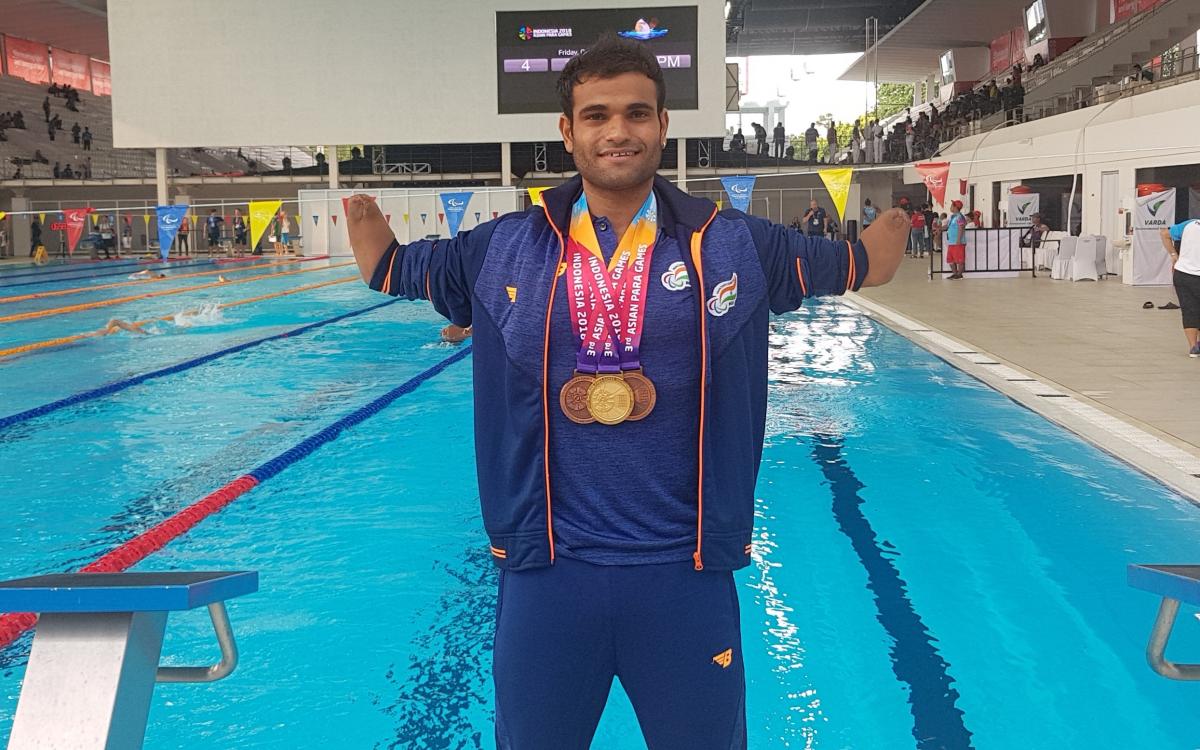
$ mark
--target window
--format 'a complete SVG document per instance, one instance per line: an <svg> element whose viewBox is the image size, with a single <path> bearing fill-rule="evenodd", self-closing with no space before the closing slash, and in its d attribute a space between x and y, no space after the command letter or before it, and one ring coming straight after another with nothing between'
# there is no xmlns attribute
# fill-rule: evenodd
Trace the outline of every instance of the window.
<svg viewBox="0 0 1200 750"><path fill-rule="evenodd" d="M1028 42L1030 46L1038 43L1046 39L1048 31L1045 9L1044 0L1034 0L1025 10L1025 17Z"/></svg>
<svg viewBox="0 0 1200 750"><path fill-rule="evenodd" d="M942 82L944 84L951 84L955 82L955 71L952 51L947 51L940 57L940 67Z"/></svg>

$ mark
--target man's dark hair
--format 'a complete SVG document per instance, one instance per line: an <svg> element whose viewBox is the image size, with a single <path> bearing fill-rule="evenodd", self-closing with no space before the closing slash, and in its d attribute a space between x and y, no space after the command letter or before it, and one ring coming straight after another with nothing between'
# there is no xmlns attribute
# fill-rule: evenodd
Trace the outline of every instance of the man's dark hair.
<svg viewBox="0 0 1200 750"><path fill-rule="evenodd" d="M557 82L557 90L563 112L569 120L573 118L573 88L588 78L612 78L625 73L632 72L643 74L654 82L657 90L657 110L661 112L665 107L666 89L662 71L656 57L640 42L624 39L611 33L603 35L583 53L571 59L563 69Z"/></svg>

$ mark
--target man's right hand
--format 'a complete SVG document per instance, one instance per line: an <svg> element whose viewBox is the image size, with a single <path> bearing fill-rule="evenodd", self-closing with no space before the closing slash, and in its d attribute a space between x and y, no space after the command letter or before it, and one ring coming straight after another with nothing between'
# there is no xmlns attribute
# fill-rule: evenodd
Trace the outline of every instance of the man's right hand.
<svg viewBox="0 0 1200 750"><path fill-rule="evenodd" d="M383 255L395 239L395 235L373 197L360 194L348 198L346 220L350 244L354 253L362 278L369 283Z"/></svg>

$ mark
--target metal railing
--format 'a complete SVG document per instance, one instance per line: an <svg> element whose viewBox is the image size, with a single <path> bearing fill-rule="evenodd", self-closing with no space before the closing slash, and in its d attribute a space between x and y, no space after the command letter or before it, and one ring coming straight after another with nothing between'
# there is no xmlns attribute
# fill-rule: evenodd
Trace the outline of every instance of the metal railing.
<svg viewBox="0 0 1200 750"><path fill-rule="evenodd" d="M1033 279L1037 277L1037 258L1039 251L1048 241L1039 243L1039 247L1029 248L1021 246L1029 228L1013 227L966 229L967 251L965 274L989 273L1029 273ZM946 245L943 236L943 249L930 253L929 277L953 274L951 270L942 268ZM1025 263L1025 250L1029 251L1029 264Z"/></svg>

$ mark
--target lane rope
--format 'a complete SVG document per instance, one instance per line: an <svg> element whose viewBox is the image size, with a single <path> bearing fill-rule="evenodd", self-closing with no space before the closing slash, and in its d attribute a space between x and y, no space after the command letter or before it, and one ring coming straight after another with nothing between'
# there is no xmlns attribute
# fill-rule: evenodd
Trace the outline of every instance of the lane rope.
<svg viewBox="0 0 1200 750"><path fill-rule="evenodd" d="M107 335L109 331L105 328L9 348L0 350L0 358L66 345L85 339ZM218 309L223 309L311 290L337 284L347 283L362 278L356 275L301 286L290 289L235 301L218 305ZM133 326L138 327L151 323L173 320L176 314L171 314L134 322ZM185 310L183 314L195 314L198 310Z"/></svg>
<svg viewBox="0 0 1200 750"><path fill-rule="evenodd" d="M9 279L35 276L40 277L48 277L66 273L84 273L91 270L107 269L147 264L196 262L205 263L212 262L210 258L206 260L190 256L177 256L164 261L161 257L140 259L135 260L131 259L116 262L100 261L76 264L76 267L64 268L55 267L50 270L9 274L0 274L0 281L5 281ZM98 268L92 269L82 266L93 264ZM79 278L88 278L86 274Z"/></svg>
<svg viewBox="0 0 1200 750"><path fill-rule="evenodd" d="M113 306L130 302L192 292L217 287L242 284L265 279L270 279L328 270L352 265L353 261L316 268L303 269L269 274L262 274L242 279L209 282L178 289L165 290L72 305L0 316L0 323L14 322L54 316L93 309Z"/></svg>
<svg viewBox="0 0 1200 750"><path fill-rule="evenodd" d="M114 394L147 381L185 371L272 341L294 337L322 327L368 313L401 301L397 298L295 328L273 335L245 342L163 368L110 383L14 414L0 418L0 430L75 405Z"/></svg>
<svg viewBox="0 0 1200 750"><path fill-rule="evenodd" d="M139 261L139 264L146 264L147 270L164 270L174 268L195 268L200 266L258 262L263 256L238 256L240 257L210 259L191 261L171 260L165 266L161 260L145 261ZM0 283L0 289L6 289L38 285L45 285L62 282L87 280L128 274L129 270L120 270L76 276L23 282L11 284ZM306 259L314 260L327 259L329 255L303 256ZM298 260L302 256L295 256Z"/></svg>
<svg viewBox="0 0 1200 750"><path fill-rule="evenodd" d="M399 398L413 391L423 383L469 355L472 347L467 346L397 387L306 438L278 455L230 482L151 528L111 550L79 570L84 573L114 573L123 572L165 546L255 487L264 483L335 439L343 432L374 416ZM0 649L8 646L36 624L36 613L16 613L0 616Z"/></svg>
<svg viewBox="0 0 1200 750"><path fill-rule="evenodd" d="M142 278L91 286L77 287L5 297L0 297L0 304L4 304L37 299L62 296L79 293L175 280L193 278L228 273L240 273L246 271L299 263L312 259L297 259L291 260L279 261L235 268L211 270L167 276Z"/></svg>

